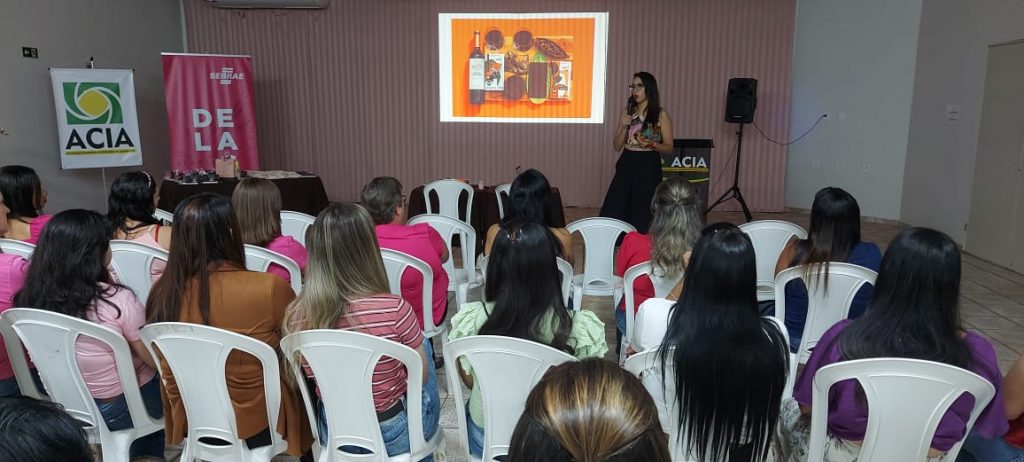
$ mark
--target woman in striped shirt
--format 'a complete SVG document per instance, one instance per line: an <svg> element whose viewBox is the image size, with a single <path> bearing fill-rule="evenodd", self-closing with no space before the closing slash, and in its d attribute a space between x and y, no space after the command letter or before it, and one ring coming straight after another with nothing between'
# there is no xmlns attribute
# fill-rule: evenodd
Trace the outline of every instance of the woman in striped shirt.
<svg viewBox="0 0 1024 462"><path fill-rule="evenodd" d="M369 334L397 342L419 351L423 364L423 421L424 437L429 440L437 430L440 406L430 344L424 341L423 335L410 304L400 297L389 294L388 283L375 234L373 222L367 211L357 204L336 203L321 212L308 231L307 240L309 259L304 290L289 307L282 325L286 334L311 329L339 329ZM374 370L372 387L375 406L388 456L409 452L408 418L403 401L406 391L407 372L400 362L384 356ZM321 442L327 438L326 418L322 407L318 405L318 429ZM348 452L358 453L361 448L354 448Z"/></svg>

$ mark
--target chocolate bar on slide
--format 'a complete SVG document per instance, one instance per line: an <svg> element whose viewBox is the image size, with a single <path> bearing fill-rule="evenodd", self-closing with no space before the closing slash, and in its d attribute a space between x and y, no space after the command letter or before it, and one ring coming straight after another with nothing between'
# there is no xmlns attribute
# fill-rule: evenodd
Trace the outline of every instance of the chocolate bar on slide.
<svg viewBox="0 0 1024 462"><path fill-rule="evenodd" d="M548 73L550 68L547 62L530 62L528 68L528 97L533 98L542 99L547 97Z"/></svg>

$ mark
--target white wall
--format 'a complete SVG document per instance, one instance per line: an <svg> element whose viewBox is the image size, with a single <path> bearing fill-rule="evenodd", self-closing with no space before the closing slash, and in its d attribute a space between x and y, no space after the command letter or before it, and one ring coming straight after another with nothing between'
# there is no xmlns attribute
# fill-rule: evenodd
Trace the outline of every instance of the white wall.
<svg viewBox="0 0 1024 462"><path fill-rule="evenodd" d="M786 204L790 207L809 209L815 192L826 185L844 188L857 198L863 215L889 219L900 219L906 147L911 113L919 23L923 0L798 0L794 59L790 140L800 135L823 113L828 114L815 131L803 140L790 146L787 169Z"/></svg>
<svg viewBox="0 0 1024 462"><path fill-rule="evenodd" d="M905 173L903 181L902 221L911 225L933 227L950 235L962 245L967 237L963 227L968 222L988 51L990 45L1024 38L1024 2L1017 0L926 0L924 4L920 30L916 75ZM961 112L959 121L947 121L946 108L948 104L961 105Z"/></svg>
<svg viewBox="0 0 1024 462"><path fill-rule="evenodd" d="M49 193L47 212L51 213L70 208L91 208L106 213L106 193L99 170L60 170L55 112L48 67L84 67L90 56L96 57L96 68L133 68L135 72L136 96L145 169L158 176L169 168L166 110L164 100L160 51L181 52L182 42L179 2L175 0L18 0L2 2L0 20L0 126L10 133L6 136L0 135L0 165L23 164L36 169ZM21 57L21 46L38 47L39 60ZM106 169L107 185L121 172L131 169Z"/></svg>

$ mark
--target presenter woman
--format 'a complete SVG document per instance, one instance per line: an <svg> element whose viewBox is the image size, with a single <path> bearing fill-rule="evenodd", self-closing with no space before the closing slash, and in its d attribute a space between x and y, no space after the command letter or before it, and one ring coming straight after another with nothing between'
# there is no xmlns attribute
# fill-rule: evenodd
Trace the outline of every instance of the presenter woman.
<svg viewBox="0 0 1024 462"><path fill-rule="evenodd" d="M612 141L613 149L623 151L616 164L616 172L609 187L601 211L600 216L619 219L630 223L641 233L647 233L651 220L650 204L656 188L662 180L660 153L670 153L673 148L673 135L671 119L668 113L661 105L657 82L652 74L645 72L637 72L630 85L631 95L625 108L621 111Z"/></svg>

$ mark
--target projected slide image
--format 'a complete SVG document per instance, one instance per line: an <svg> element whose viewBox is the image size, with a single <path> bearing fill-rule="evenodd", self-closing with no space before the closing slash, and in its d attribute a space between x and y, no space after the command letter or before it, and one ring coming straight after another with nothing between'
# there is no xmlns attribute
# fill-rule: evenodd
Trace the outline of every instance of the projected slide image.
<svg viewBox="0 0 1024 462"><path fill-rule="evenodd" d="M441 121L498 122L556 122L601 123L603 112L606 36L606 13L548 13L544 14L497 14L477 15L439 14Z"/></svg>

